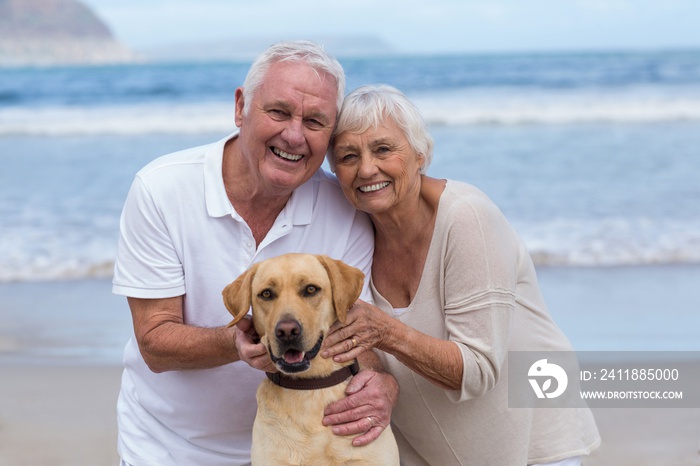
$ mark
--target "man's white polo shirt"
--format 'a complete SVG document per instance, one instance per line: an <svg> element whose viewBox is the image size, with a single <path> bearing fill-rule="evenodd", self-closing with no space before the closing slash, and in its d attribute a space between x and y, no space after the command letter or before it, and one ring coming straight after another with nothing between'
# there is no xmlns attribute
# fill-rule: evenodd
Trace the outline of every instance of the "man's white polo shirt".
<svg viewBox="0 0 700 466"><path fill-rule="evenodd" d="M222 178L223 148L228 139L236 137L235 133L221 141L160 157L138 172L127 198L121 220L121 230L113 284L114 294L140 298L164 298L184 295L184 317L187 324L204 327L222 326L230 322L231 316L223 305L221 290L253 263L288 252L327 254L369 273L373 248L372 228L368 218L348 204L335 178L321 170L295 191L265 238L257 248L249 227L235 211L227 197ZM125 367L118 407L120 439L118 452L128 464L236 465L249 463L252 424L256 412L255 389L265 375L240 361L213 369L153 373L146 367L133 336L125 348L124 361ZM366 280L363 299L370 300Z"/></svg>

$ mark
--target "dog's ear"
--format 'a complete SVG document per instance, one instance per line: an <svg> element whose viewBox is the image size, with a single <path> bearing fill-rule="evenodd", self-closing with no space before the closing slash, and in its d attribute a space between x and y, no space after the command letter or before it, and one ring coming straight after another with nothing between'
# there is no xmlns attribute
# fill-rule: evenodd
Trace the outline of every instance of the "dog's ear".
<svg viewBox="0 0 700 466"><path fill-rule="evenodd" d="M233 282L224 288L222 292L223 300L226 307L233 316L233 320L227 327L231 327L237 323L241 318L246 315L251 306L252 282L254 276L257 269L258 264L254 264L252 267L242 274Z"/></svg>
<svg viewBox="0 0 700 466"><path fill-rule="evenodd" d="M338 320L342 323L346 321L348 311L359 297L362 291L364 280L364 275L362 271L343 262L324 255L318 255L317 257L326 270L331 282L333 303L335 308Z"/></svg>

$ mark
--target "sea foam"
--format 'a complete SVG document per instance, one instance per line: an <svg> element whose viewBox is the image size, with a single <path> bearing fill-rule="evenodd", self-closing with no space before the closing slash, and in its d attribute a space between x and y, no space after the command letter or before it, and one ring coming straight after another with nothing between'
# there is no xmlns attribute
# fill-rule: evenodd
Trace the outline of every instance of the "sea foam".
<svg viewBox="0 0 700 466"><path fill-rule="evenodd" d="M561 218L540 223L513 222L514 227L523 240L537 266L584 267L642 266L650 265L700 264L700 220L670 221L660 225L650 219L605 218L593 220ZM56 239L47 243L48 238L36 237L43 245L41 249L32 248L30 244L15 238L14 245L7 243L0 250L0 282L23 281L45 281L111 277L113 269L115 245L110 237L86 239L82 242L66 239Z"/></svg>
<svg viewBox="0 0 700 466"><path fill-rule="evenodd" d="M504 88L487 90L467 89L416 94L411 97L430 125L487 125L562 124L600 122L648 122L700 120L700 90L662 92L657 89L633 88L613 92L609 90L531 90L527 92ZM226 133L234 128L233 104L229 102L171 103L150 102L142 104L64 106L10 107L0 108L0 136L25 135L38 136L87 135L110 134L120 135Z"/></svg>

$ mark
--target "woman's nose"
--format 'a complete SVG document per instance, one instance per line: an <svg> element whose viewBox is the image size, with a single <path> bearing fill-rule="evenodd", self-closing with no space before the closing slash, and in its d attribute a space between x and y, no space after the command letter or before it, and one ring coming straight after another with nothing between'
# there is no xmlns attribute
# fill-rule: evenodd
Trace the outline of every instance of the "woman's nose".
<svg viewBox="0 0 700 466"><path fill-rule="evenodd" d="M363 178L370 178L377 172L377 168L374 157L370 156L363 155L360 159L359 164L358 175Z"/></svg>

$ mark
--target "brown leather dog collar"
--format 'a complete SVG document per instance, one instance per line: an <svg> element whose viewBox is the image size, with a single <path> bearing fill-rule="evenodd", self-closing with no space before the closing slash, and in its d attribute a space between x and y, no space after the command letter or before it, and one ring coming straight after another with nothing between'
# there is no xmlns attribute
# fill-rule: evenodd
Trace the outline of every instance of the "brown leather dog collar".
<svg viewBox="0 0 700 466"><path fill-rule="evenodd" d="M269 380L280 387L298 390L311 390L332 387L344 381L348 378L355 375L359 372L359 364L357 360L354 360L353 364L342 368L325 377L317 378L301 378L291 377L280 372L272 373L267 372L266 374Z"/></svg>

